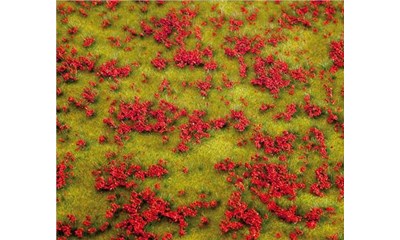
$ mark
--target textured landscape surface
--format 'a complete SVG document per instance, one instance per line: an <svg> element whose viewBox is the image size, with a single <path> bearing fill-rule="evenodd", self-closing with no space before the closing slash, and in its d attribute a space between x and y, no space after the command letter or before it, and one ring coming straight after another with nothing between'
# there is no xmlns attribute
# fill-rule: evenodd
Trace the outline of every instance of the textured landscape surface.
<svg viewBox="0 0 400 240"><path fill-rule="evenodd" d="M344 239L344 203L344 83L343 2L290 2L164 1L103 1L57 2L57 239L211 239Z"/></svg>

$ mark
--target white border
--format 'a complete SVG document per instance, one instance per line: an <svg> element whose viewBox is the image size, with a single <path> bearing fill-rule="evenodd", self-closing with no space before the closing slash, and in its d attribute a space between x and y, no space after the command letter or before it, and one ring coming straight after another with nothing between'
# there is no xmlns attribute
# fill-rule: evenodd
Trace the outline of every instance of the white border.
<svg viewBox="0 0 400 240"><path fill-rule="evenodd" d="M400 239L398 230L400 211L400 145L399 116L400 106L400 75L398 71L400 67L400 36L398 31L400 22L398 12L400 2L368 1L345 1L345 8L345 239Z"/></svg>
<svg viewBox="0 0 400 240"><path fill-rule="evenodd" d="M1 6L0 22L1 26L0 51L1 64L0 87L0 134L1 138L0 151L0 222L0 239L56 239L56 198L55 177L56 164L55 107L55 93L56 87L55 74L56 30L55 25L56 1L34 1L2 1Z"/></svg>

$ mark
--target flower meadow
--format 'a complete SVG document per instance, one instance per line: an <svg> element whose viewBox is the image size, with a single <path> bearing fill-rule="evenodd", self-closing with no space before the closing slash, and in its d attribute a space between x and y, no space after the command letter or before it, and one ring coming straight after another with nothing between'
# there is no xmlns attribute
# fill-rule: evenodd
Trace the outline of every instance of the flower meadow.
<svg viewBox="0 0 400 240"><path fill-rule="evenodd" d="M344 7L343 1L163 1L93 1L57 1L56 93L57 99L57 200L56 239L157 239L161 240L176 239L298 239L335 240L344 238Z"/></svg>

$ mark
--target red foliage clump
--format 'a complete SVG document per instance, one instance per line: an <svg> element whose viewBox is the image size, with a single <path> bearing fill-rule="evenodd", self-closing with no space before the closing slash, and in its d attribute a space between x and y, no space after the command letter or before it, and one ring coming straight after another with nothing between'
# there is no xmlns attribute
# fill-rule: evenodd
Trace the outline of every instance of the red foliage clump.
<svg viewBox="0 0 400 240"><path fill-rule="evenodd" d="M174 61L176 65L180 68L184 68L186 66L191 66L191 67L203 65L202 54L202 52L200 50L196 49L190 51L183 48L179 48L181 49L178 49L174 57Z"/></svg>
<svg viewBox="0 0 400 240"><path fill-rule="evenodd" d="M131 67L128 65L121 67L117 67L117 60L113 59L101 65L97 73L98 76L103 77L110 77L114 78L121 77L128 77L131 71Z"/></svg>
<svg viewBox="0 0 400 240"><path fill-rule="evenodd" d="M171 126L178 118L185 114L185 111L180 111L177 107L170 103L164 100L160 100L158 104L158 109L153 109L152 107L153 103L149 101L141 102L139 98L136 97L134 102L130 103L120 102L119 107L119 111L115 114L117 119L120 123L118 126L113 119L109 118L104 119L103 122L111 127L116 128L118 134L123 135L132 131L143 132L152 132L163 133L168 131L172 131L175 127ZM151 118L156 120L155 124L150 123ZM114 109L113 105L109 109Z"/></svg>
<svg viewBox="0 0 400 240"><path fill-rule="evenodd" d="M340 40L331 42L331 49L329 55L333 62L333 65L331 69L331 72L336 72L339 68L343 68L344 66L344 43L343 39Z"/></svg>
<svg viewBox="0 0 400 240"><path fill-rule="evenodd" d="M212 87L212 82L211 84L212 78L210 75L208 75L205 80L198 80L196 83L197 88L200 90L200 94L204 97L206 97L207 96L209 91Z"/></svg>
<svg viewBox="0 0 400 240"><path fill-rule="evenodd" d="M278 154L284 152L290 153L291 152L293 148L293 144L296 138L296 136L288 131L284 131L281 136L277 136L274 138L268 135L264 135L264 134L258 131L255 131L251 139L258 150L262 148L266 154L269 154L273 155Z"/></svg>
<svg viewBox="0 0 400 240"><path fill-rule="evenodd" d="M306 95L304 98L304 100L306 104L304 107L304 111L307 113L310 118L314 118L319 116L323 113L322 112L321 108L316 105L310 103L310 95Z"/></svg>
<svg viewBox="0 0 400 240"><path fill-rule="evenodd" d="M315 127L311 127L303 138L303 140L308 144L304 145L304 149L308 150L309 151L318 151L323 158L328 158L327 148L325 144L325 138L323 132Z"/></svg>
<svg viewBox="0 0 400 240"><path fill-rule="evenodd" d="M328 175L328 165L325 163L315 170L315 174L316 176L317 182L312 184L310 188L310 192L313 193L313 194L321 197L324 196L323 192L321 191L329 189L331 186L332 185Z"/></svg>
<svg viewBox="0 0 400 240"><path fill-rule="evenodd" d="M241 165L239 164L235 163L229 158L227 158L222 161L214 165L214 168L219 171L231 171L235 169L237 167Z"/></svg>
<svg viewBox="0 0 400 240"><path fill-rule="evenodd" d="M340 175L336 177L335 183L337 187L340 191L339 199L342 199L344 196L344 176L342 175Z"/></svg>
<svg viewBox="0 0 400 240"><path fill-rule="evenodd" d="M240 132L242 132L249 126L250 122L244 114L244 112L243 111L239 111L231 110L231 114L230 116L231 120L237 121L238 122L234 124L233 127Z"/></svg>
<svg viewBox="0 0 400 240"><path fill-rule="evenodd" d="M302 183L298 183L296 174L292 174L288 172L286 166L278 164L271 164L261 163L257 164L245 164L247 171L243 176L250 179L252 190L259 196L263 195L263 201L274 198L280 198L283 196L289 196L289 199L293 199L296 197L296 193L297 189L301 189L306 186ZM258 191L262 189L267 189L266 194Z"/></svg>
<svg viewBox="0 0 400 240"><path fill-rule="evenodd" d="M297 111L297 105L294 103L293 103L286 106L286 111L281 113L279 113L276 115L274 117L275 120L282 119L282 118L286 121L290 121L294 115Z"/></svg>
<svg viewBox="0 0 400 240"><path fill-rule="evenodd" d="M167 174L168 172L164 165L164 161L160 160L156 165L151 165L147 171L143 170L141 166L135 164L123 162L112 160L104 167L93 172L96 177L95 186L97 190L110 191L115 189L118 187L126 188L130 189L138 186L132 177L139 180L143 180L149 177L153 178L155 177L159 178Z"/></svg>
<svg viewBox="0 0 400 240"><path fill-rule="evenodd" d="M221 221L220 226L220 230L224 233L231 231L237 231L241 229L246 225L249 226L249 233L246 237L246 240L258 239L261 230L262 224L262 219L259 213L254 209L248 207L246 203L241 200L241 192L236 191L232 193L232 194L228 201L228 209L225 213L225 219Z"/></svg>
<svg viewBox="0 0 400 240"><path fill-rule="evenodd" d="M125 239L132 236L141 239L160 239L155 233L147 232L146 230L146 226L154 222L159 222L162 218L168 220L173 223L178 224L179 228L179 235L182 236L186 234L185 230L188 225L187 218L197 216L199 209L214 208L218 205L216 201L196 201L186 206L178 206L175 210L171 209L171 203L161 198L156 196L156 193L147 188L140 192L132 191L129 202L128 204L123 204L122 208L122 212L127 214L127 218L115 224L115 228L123 230L118 235L119 239ZM166 233L163 239L172 239L171 233Z"/></svg>
<svg viewBox="0 0 400 240"><path fill-rule="evenodd" d="M79 71L86 71L90 72L94 70L95 65L95 61L91 55L83 56L75 56L77 53L71 50L69 55L63 46L57 47L57 74L60 75L65 82L75 82L78 80L76 76Z"/></svg>
<svg viewBox="0 0 400 240"><path fill-rule="evenodd" d="M160 52L158 52L156 58L154 58L151 62L153 66L159 70L162 70L166 68L168 60L164 58L163 59Z"/></svg>
<svg viewBox="0 0 400 240"><path fill-rule="evenodd" d="M57 164L56 169L57 167L56 176L56 189L60 189L66 186L67 182L68 179L73 176L73 167L72 162L74 162L75 158L73 154L69 152L67 152L61 161Z"/></svg>
<svg viewBox="0 0 400 240"><path fill-rule="evenodd" d="M192 142L194 139L195 143L200 143L202 138L209 138L210 136L211 135L207 132L209 131L211 127L210 123L206 122L202 119L205 115L207 113L203 112L205 111L195 110L192 114L188 115L188 122L187 124L183 124L179 127L181 132L180 131L180 135L181 143L178 145L176 150L180 152L185 152L189 149L187 145L187 143Z"/></svg>
<svg viewBox="0 0 400 240"><path fill-rule="evenodd" d="M197 14L197 10L193 10L189 8L183 8L178 11L172 9L167 13L165 17L157 19L156 17L152 17L150 20L153 26L153 27L148 24L144 21L141 22L141 27L146 35L153 35L153 37L157 42L165 45L168 49L174 45L184 46L184 39L193 34L188 30L191 25L191 21Z"/></svg>
<svg viewBox="0 0 400 240"><path fill-rule="evenodd" d="M306 226L311 229L315 228L317 223L319 222L320 218L321 217L323 213L323 209L319 208L312 208L305 216L306 221L307 219Z"/></svg>
<svg viewBox="0 0 400 240"><path fill-rule="evenodd" d="M244 56L248 53L256 54L256 55L260 53L261 49L265 46L265 42L264 41L260 36L257 35L251 39L245 36L241 37L227 37L225 41L229 44L234 44L234 48L227 48L229 47L224 48L225 54L226 55L233 58L237 58L239 62L239 72L241 77L244 78L247 76L247 66L244 60Z"/></svg>
<svg viewBox="0 0 400 240"><path fill-rule="evenodd" d="M267 104L263 103L260 107L259 110L262 112L264 112L275 107L275 105L273 104Z"/></svg>
<svg viewBox="0 0 400 240"><path fill-rule="evenodd" d="M257 57L254 66L254 70L256 74L256 78L250 81L252 84L261 88L262 89L268 89L273 96L277 98L281 88L287 87L290 83L290 80L288 78L289 71L287 63L282 61L276 60L271 56L265 58Z"/></svg>
<svg viewBox="0 0 400 240"><path fill-rule="evenodd" d="M86 89L85 87L82 93L82 97L89 103L94 103L96 101L97 93L91 88L86 87Z"/></svg>
<svg viewBox="0 0 400 240"><path fill-rule="evenodd" d="M70 126L66 124L61 123L58 119L57 117L56 122L56 126L57 132L64 132L69 130L70 128Z"/></svg>
<svg viewBox="0 0 400 240"><path fill-rule="evenodd" d="M302 217L296 214L297 208L297 206L292 206L287 209L280 207L276 202L272 201L271 201L267 203L267 207L269 211L270 211L277 215L278 217L286 222L291 223L296 223L301 221L302 219Z"/></svg>
<svg viewBox="0 0 400 240"><path fill-rule="evenodd" d="M95 41L96 40L92 37L86 37L83 42L83 47L87 47L86 48L91 46Z"/></svg>

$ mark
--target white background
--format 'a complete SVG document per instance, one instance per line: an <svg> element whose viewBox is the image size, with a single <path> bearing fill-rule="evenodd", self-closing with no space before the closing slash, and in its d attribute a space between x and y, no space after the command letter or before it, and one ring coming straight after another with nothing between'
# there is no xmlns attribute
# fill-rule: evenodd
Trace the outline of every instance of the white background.
<svg viewBox="0 0 400 240"><path fill-rule="evenodd" d="M56 88L55 77L56 22L55 17L56 2L52 0L38 1L19 1L1 1L0 8L0 172L0 239L55 239L55 227L56 219L55 156L56 130L55 126ZM400 34L399 1L386 2L380 1L358 1L346 0L345 5L345 239L351 240L368 239L400 239L399 229L400 205L400 133L399 129L400 95Z"/></svg>

